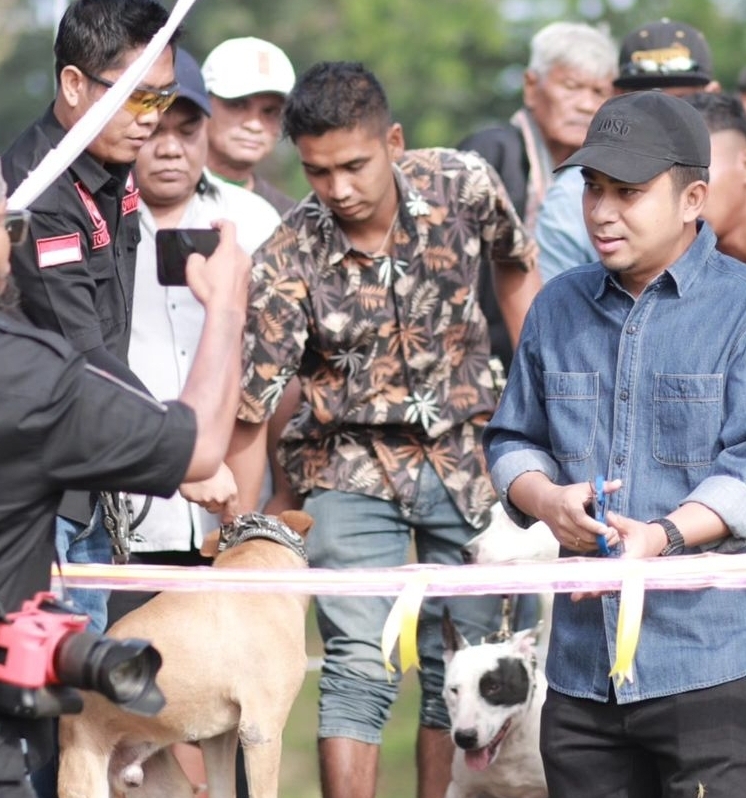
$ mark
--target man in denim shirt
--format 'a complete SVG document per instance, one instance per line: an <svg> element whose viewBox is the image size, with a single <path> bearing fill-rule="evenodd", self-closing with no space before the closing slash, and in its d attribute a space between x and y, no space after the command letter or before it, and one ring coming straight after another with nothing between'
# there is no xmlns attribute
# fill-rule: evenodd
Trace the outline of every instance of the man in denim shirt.
<svg viewBox="0 0 746 798"><path fill-rule="evenodd" d="M702 117L685 101L659 92L637 92L608 100L594 117L583 147L561 166L581 165L585 183L583 202L586 225L601 262L579 267L554 278L538 296L529 311L503 399L484 437L491 475L511 516L524 525L537 518L547 522L560 543L562 556L597 555L599 533L615 552L631 558L742 550L746 527L746 273L742 263L716 252L713 230L698 220L708 192L709 136ZM647 591L632 681L617 687L608 678L615 656L619 594L596 596L557 594L547 667L550 688L542 717L542 755L552 798L647 798L742 794L746 770L746 591ZM610 509L606 526L587 515L594 474L604 474Z"/></svg>

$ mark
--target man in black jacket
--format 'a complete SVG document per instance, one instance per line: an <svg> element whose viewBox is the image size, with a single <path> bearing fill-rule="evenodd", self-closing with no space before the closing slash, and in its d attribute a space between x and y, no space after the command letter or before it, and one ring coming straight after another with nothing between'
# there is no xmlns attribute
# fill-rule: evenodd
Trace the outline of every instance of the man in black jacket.
<svg viewBox="0 0 746 798"><path fill-rule="evenodd" d="M92 365L59 335L30 326L15 309L14 293L9 278L11 241L21 244L28 231L28 211L6 212L5 185L0 178L0 452L0 606L3 614L20 610L21 602L50 587L50 569L54 555L54 521L60 499L65 488L122 489L171 495L181 482L210 478L225 456L238 399L241 342L249 278L248 257L236 246L234 226L221 223L221 243L208 263L195 254L188 265L188 281L206 313L200 348L178 402L161 403L129 387ZM51 750L51 723L44 720L20 720L7 709L0 713L0 798L29 798L33 794L25 771L41 766Z"/></svg>
<svg viewBox="0 0 746 798"><path fill-rule="evenodd" d="M61 334L90 363L140 390L145 388L125 364L130 332L136 249L140 237L137 212L139 196L130 170L139 149L155 129L164 110L176 98L172 47L168 45L137 87L81 155L29 206L33 212L29 238L12 252L12 270L21 294L21 307L34 326ZM57 91L53 103L41 117L17 138L3 157L4 175L11 193L139 55L168 18L168 11L155 0L78 0L69 6L61 21L55 43ZM88 491L67 491L60 506L57 527L57 549L63 562L111 562L111 543L101 522L91 522L91 500ZM106 592L99 589L73 592L78 611L89 615L96 632L106 627Z"/></svg>

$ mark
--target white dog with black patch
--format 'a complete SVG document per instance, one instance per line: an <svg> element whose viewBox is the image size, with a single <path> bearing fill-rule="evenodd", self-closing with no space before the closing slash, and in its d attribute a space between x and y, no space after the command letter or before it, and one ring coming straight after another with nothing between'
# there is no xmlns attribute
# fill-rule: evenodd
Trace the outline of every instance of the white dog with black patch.
<svg viewBox="0 0 746 798"><path fill-rule="evenodd" d="M478 645L471 646L453 624L449 613L445 609L443 621L445 676L443 694L451 721L451 736L456 746L452 767L452 779L445 798L547 798L548 794L539 749L540 714L547 687L546 677L537 665L535 642L532 629L515 633L503 642L491 642L491 637Z"/></svg>
<svg viewBox="0 0 746 798"><path fill-rule="evenodd" d="M556 559L559 553L559 543L545 523L537 522L525 529L520 527L509 517L502 504L498 502L493 506L491 522L487 528L467 542L461 549L465 564L493 565L524 560L545 561ZM538 658L540 663L545 663L551 624L553 597L550 592L539 596L540 608L539 613L540 623L535 630L538 646Z"/></svg>

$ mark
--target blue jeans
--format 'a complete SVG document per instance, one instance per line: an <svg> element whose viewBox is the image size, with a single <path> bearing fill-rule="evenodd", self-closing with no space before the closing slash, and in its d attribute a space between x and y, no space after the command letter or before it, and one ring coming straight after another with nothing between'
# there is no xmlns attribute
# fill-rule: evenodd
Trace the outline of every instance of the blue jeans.
<svg viewBox="0 0 746 798"><path fill-rule="evenodd" d="M363 495L330 490L313 490L303 507L315 520L306 543L311 566L325 568L392 567L406 564L413 532L418 562L451 565L462 564L460 548L474 533L452 502L433 468L426 464L421 473L411 517L405 518L395 503ZM399 672L387 678L380 646L383 626L395 599L391 597L317 596L316 611L325 652L320 681L319 738L344 737L379 745L382 730L398 692ZM420 725L447 729L450 721L442 698L443 674L441 621L444 604L448 605L457 627L471 643L478 643L483 635L500 628L501 597L495 596L426 599L418 623L419 676L421 688Z"/></svg>
<svg viewBox="0 0 746 798"><path fill-rule="evenodd" d="M56 548L61 561L73 563L112 563L112 548L109 536L102 523L100 507L97 505L91 524L93 528L91 534L81 540L74 540L85 527L81 524L61 516L56 517ZM91 632L103 633L107 624L107 602L110 591L102 589L70 589L68 593L74 604L75 611L89 616L91 620L87 628Z"/></svg>

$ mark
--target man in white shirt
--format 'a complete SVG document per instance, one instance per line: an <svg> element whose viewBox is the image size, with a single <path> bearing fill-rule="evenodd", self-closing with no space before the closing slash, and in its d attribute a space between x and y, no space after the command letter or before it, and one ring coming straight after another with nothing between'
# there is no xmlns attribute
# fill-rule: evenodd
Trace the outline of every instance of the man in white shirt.
<svg viewBox="0 0 746 798"><path fill-rule="evenodd" d="M180 96L163 115L155 132L141 149L135 168L140 192L139 215L141 240L138 246L132 317L132 332L128 354L131 369L157 399L179 394L196 352L205 313L186 286L161 286L157 280L155 237L158 228L209 228L214 220L224 218L236 223L238 245L251 254L273 231L280 221L277 211L260 196L217 179L206 169L207 147L207 121L212 109L199 66L192 56L180 48L176 51L175 70ZM135 517L143 516L136 529L141 540L131 542L132 561L146 564L197 565L209 563L198 552L205 534L216 527L221 518L177 493L169 499L132 496ZM219 497L227 496L235 486L231 472L224 465L214 479L181 488L210 509L220 511ZM108 605L110 624L154 594L130 591L113 591ZM205 779L198 751L181 745L175 753L190 780L197 784ZM260 508L272 493L272 478L267 470Z"/></svg>
<svg viewBox="0 0 746 798"><path fill-rule="evenodd" d="M207 149L206 121L210 113L210 103L197 62L181 48L176 53L175 69L179 86L179 97L163 116L153 136L142 148L136 164L141 200L139 207L141 239L138 249L134 295L132 333L128 356L131 368L156 398L177 395L183 384L196 350L205 314L187 287L159 285L156 275L155 233L160 228L208 228L215 219L226 218L236 222L238 243L249 253L265 240L279 223L279 215L266 201L252 193L215 179L205 168ZM144 540L131 543L137 561L176 564L200 563L198 551L204 535L220 521L201 507L177 495L169 499L153 498L137 531ZM143 601L143 594L115 591L110 604L110 622ZM141 515L146 498L135 496L133 500L135 516ZM224 479L231 480L231 474L224 471Z"/></svg>

